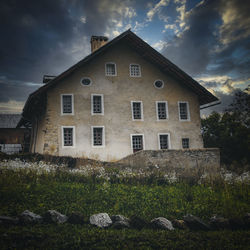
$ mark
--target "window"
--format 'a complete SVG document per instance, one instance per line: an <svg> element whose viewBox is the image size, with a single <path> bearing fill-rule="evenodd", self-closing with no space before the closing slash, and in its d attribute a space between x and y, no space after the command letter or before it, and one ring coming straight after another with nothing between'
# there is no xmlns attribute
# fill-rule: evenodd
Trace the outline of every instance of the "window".
<svg viewBox="0 0 250 250"><path fill-rule="evenodd" d="M158 121L165 120L168 118L168 108L167 101L157 101L156 104L157 119Z"/></svg>
<svg viewBox="0 0 250 250"><path fill-rule="evenodd" d="M133 77L140 77L141 75L140 65L136 64L130 64L130 76Z"/></svg>
<svg viewBox="0 0 250 250"><path fill-rule="evenodd" d="M131 102L132 116L132 120L143 120L143 106L142 101L133 101Z"/></svg>
<svg viewBox="0 0 250 250"><path fill-rule="evenodd" d="M116 64L114 63L106 63L105 66L106 76L116 76Z"/></svg>
<svg viewBox="0 0 250 250"><path fill-rule="evenodd" d="M88 86L92 84L92 82L90 78L86 77L85 77L81 79L81 84L84 86Z"/></svg>
<svg viewBox="0 0 250 250"><path fill-rule="evenodd" d="M188 102L178 102L179 112L179 120L182 121L189 121L190 119L189 111L189 107Z"/></svg>
<svg viewBox="0 0 250 250"><path fill-rule="evenodd" d="M164 82L161 80L157 80L154 82L154 86L159 89L163 88L164 86Z"/></svg>
<svg viewBox="0 0 250 250"><path fill-rule="evenodd" d="M92 147L104 147L105 145L105 139L104 126L98 126L96 127L92 127Z"/></svg>
<svg viewBox="0 0 250 250"><path fill-rule="evenodd" d="M169 149L170 147L170 137L169 133L165 133L163 134L158 134L159 149Z"/></svg>
<svg viewBox="0 0 250 250"><path fill-rule="evenodd" d="M61 97L61 114L64 115L73 115L74 113L74 101L73 94L62 94Z"/></svg>
<svg viewBox="0 0 250 250"><path fill-rule="evenodd" d="M144 135L138 134L134 135L131 135L131 146L134 154L136 152L144 149Z"/></svg>
<svg viewBox="0 0 250 250"><path fill-rule="evenodd" d="M75 145L75 127L73 126L63 126L62 129L62 147L74 147Z"/></svg>
<svg viewBox="0 0 250 250"><path fill-rule="evenodd" d="M103 94L102 96L102 94L96 95L98 94L92 94L91 97L91 114L94 115L103 115L104 113Z"/></svg>
<svg viewBox="0 0 250 250"><path fill-rule="evenodd" d="M183 149L188 148L189 148L189 138L182 138L182 148L185 148Z"/></svg>

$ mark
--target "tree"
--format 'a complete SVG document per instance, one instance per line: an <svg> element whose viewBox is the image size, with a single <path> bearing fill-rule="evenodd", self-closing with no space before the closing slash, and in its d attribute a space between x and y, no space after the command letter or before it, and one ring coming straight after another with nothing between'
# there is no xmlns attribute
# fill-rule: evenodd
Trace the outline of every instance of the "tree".
<svg viewBox="0 0 250 250"><path fill-rule="evenodd" d="M220 148L221 154L221 162L226 164L230 164L234 161L237 161L239 163L250 163L250 115L249 94L245 92L241 91L236 93L233 102L225 112L226 113L221 114L214 112L211 115L204 119L202 119L202 133L205 147L216 147Z"/></svg>

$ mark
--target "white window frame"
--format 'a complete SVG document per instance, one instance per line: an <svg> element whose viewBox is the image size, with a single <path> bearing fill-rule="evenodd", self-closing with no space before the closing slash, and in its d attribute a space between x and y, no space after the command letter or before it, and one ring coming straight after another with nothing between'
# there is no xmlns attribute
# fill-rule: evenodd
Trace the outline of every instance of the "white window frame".
<svg viewBox="0 0 250 250"><path fill-rule="evenodd" d="M92 79L89 77L82 77L80 81L81 86L87 87L92 85ZM88 85L84 85L82 82L83 79L89 79L90 80L90 84Z"/></svg>
<svg viewBox="0 0 250 250"><path fill-rule="evenodd" d="M162 150L164 149L161 149L160 140L160 135L168 135L168 149L171 149L171 142L170 137L170 133L158 133L158 146L159 150Z"/></svg>
<svg viewBox="0 0 250 250"><path fill-rule="evenodd" d="M67 115L74 115L74 94L70 93L70 94L65 93L60 95L61 96L60 100L61 98L61 114L62 116ZM72 112L70 113L63 113L63 96L71 96L72 104L71 102L72 108Z"/></svg>
<svg viewBox="0 0 250 250"><path fill-rule="evenodd" d="M190 114L189 105L188 101L178 101L178 107L179 121L190 121ZM180 103L186 103L187 105L187 119L181 119L180 110Z"/></svg>
<svg viewBox="0 0 250 250"><path fill-rule="evenodd" d="M157 121L167 121L169 119L168 106L168 102L166 101L156 101L156 115ZM159 119L158 112L158 103L165 103L166 105L166 119Z"/></svg>
<svg viewBox="0 0 250 250"><path fill-rule="evenodd" d="M104 95L102 94L91 94L91 115L104 115ZM93 100L94 96L101 96L101 97L102 112L100 113L94 113L93 110Z"/></svg>
<svg viewBox="0 0 250 250"><path fill-rule="evenodd" d="M181 143L182 149L190 149L190 138L188 137L182 137L181 139ZM188 139L188 145L189 147L188 148L184 148L183 145L183 139Z"/></svg>
<svg viewBox="0 0 250 250"><path fill-rule="evenodd" d="M61 126L61 140L62 148L75 148L76 144L75 128L75 126ZM64 143L64 128L72 128L73 130L73 145L71 146L65 146Z"/></svg>
<svg viewBox="0 0 250 250"><path fill-rule="evenodd" d="M141 101L131 101L131 109L132 117L132 121L144 121L143 108L143 102ZM133 104L134 103L141 103L141 119L134 119Z"/></svg>
<svg viewBox="0 0 250 250"><path fill-rule="evenodd" d="M105 126L91 126L91 142L92 148L104 148L105 146ZM94 128L102 128L102 145L99 146L95 145L94 144L94 137L93 137L94 135L93 130L94 132Z"/></svg>
<svg viewBox="0 0 250 250"><path fill-rule="evenodd" d="M129 71L130 77L141 77L141 67L138 63L130 63L129 67ZM131 75L131 65L135 65L139 66L139 72L140 74L137 76Z"/></svg>
<svg viewBox="0 0 250 250"><path fill-rule="evenodd" d="M134 153L133 150L133 136L142 136L143 144L143 149L141 150L146 150L145 145L145 141L144 134L130 134L131 147L132 153Z"/></svg>
<svg viewBox="0 0 250 250"><path fill-rule="evenodd" d="M165 83L164 82L163 80L159 79L158 79L154 81L154 87L157 89L161 89L164 88ZM162 87L157 87L155 84L157 81L161 81L163 83Z"/></svg>
<svg viewBox="0 0 250 250"><path fill-rule="evenodd" d="M105 65L105 75L108 76L112 76L110 77L114 76L117 76L117 70L116 63L112 62L106 62ZM109 64L114 64L115 68L115 73L116 74L112 75L107 74L107 66L106 65Z"/></svg>

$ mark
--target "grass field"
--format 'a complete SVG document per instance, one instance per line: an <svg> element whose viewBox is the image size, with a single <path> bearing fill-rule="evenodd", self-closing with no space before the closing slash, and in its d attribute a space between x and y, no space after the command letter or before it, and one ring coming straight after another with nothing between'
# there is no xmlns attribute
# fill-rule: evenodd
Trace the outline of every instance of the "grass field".
<svg viewBox="0 0 250 250"><path fill-rule="evenodd" d="M228 218L239 217L250 211L250 189L249 185L242 183L229 184L225 182L219 182L208 185L189 184L184 182L169 184L152 177L140 179L133 178L115 179L108 181L101 179L97 179L93 176L87 177L67 173L39 174L33 172L4 170L0 174L0 215L16 216L27 209L41 215L49 209L54 209L67 215L74 211L80 212L84 215L86 223L82 226L69 224L61 225L46 224L30 226L12 226L7 228L0 224L0 239L1 249L17 248L34 249L77 249L81 248L94 249L120 249L124 248L131 249L213 249L248 249L250 245L250 232L246 230L238 231L223 230L223 231L199 232L175 230L170 232L145 229L140 231L132 229L120 230L95 228L87 224L90 215L95 213L106 212L110 215L119 214L129 217L133 215L137 215L149 221L154 218L161 216L171 220L176 218L181 220L185 214L190 213L200 217L206 221L214 214L218 214Z"/></svg>

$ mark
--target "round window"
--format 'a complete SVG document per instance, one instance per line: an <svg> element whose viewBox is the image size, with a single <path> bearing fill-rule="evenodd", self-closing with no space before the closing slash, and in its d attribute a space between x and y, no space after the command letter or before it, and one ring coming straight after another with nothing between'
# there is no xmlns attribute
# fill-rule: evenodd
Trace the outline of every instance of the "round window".
<svg viewBox="0 0 250 250"><path fill-rule="evenodd" d="M82 85L87 86L91 85L92 82L90 78L82 78L81 81Z"/></svg>
<svg viewBox="0 0 250 250"><path fill-rule="evenodd" d="M157 80L154 82L154 86L157 88L163 88L164 86L164 82L161 80Z"/></svg>

